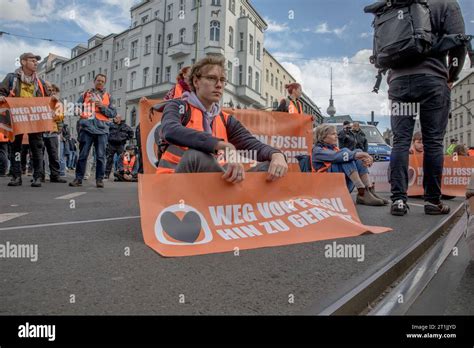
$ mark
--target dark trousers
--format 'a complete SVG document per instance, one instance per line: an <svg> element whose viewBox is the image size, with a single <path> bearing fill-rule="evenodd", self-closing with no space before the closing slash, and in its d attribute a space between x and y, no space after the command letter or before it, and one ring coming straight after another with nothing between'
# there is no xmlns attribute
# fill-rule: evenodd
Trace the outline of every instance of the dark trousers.
<svg viewBox="0 0 474 348"><path fill-rule="evenodd" d="M88 133L87 131L81 131L79 137L79 147L80 151L79 158L77 162L76 173L76 179L82 181L84 177L86 169L87 161L91 147L94 145L96 157L96 180L103 179L105 170L105 155L107 140L107 134L102 134L100 135Z"/></svg>
<svg viewBox="0 0 474 348"><path fill-rule="evenodd" d="M28 135L32 158L33 166L33 178L37 179L41 178L42 174L43 158L43 148L44 144L43 139L43 133L30 133ZM21 160L22 146L23 134L18 134L20 135L16 135L12 145L12 151L11 155L12 161L12 173L13 177L21 177L22 171Z"/></svg>
<svg viewBox="0 0 474 348"><path fill-rule="evenodd" d="M60 175L60 165L58 152L59 148L59 140L58 135L54 137L43 137L44 142L44 146L43 153L45 149L48 153L48 157L50 172L50 178L58 179ZM45 173L44 168L44 160L43 163L43 169L42 173L44 178Z"/></svg>
<svg viewBox="0 0 474 348"><path fill-rule="evenodd" d="M108 143L107 148L106 155L107 153L107 160L105 172L105 177L109 177L111 172L114 160L114 155L117 153L119 157L124 151L124 144L115 145L115 144Z"/></svg>
<svg viewBox="0 0 474 348"><path fill-rule="evenodd" d="M22 172L26 174L27 169L32 170L32 158L29 144L22 144L21 147L21 168ZM28 160L28 154L30 154L30 158ZM10 157L13 158L13 155ZM10 160L13 162L13 159Z"/></svg>
<svg viewBox="0 0 474 348"><path fill-rule="evenodd" d="M415 123L414 115L405 115L403 111L418 108L424 147L423 174L424 200L430 202L439 204L441 196L441 184L444 159L443 154L443 140L446 130L450 107L450 90L445 79L430 75L419 74L400 77L392 81L389 85L389 98L392 102L391 117L391 125L394 136L390 164L392 201L400 199L407 201L409 152Z"/></svg>
<svg viewBox="0 0 474 348"><path fill-rule="evenodd" d="M4 175L7 173L8 163L8 143L6 142L0 142L0 175Z"/></svg>
<svg viewBox="0 0 474 348"><path fill-rule="evenodd" d="M138 160L139 162L138 173L143 174L144 172L143 162L141 146L137 146L138 150Z"/></svg>

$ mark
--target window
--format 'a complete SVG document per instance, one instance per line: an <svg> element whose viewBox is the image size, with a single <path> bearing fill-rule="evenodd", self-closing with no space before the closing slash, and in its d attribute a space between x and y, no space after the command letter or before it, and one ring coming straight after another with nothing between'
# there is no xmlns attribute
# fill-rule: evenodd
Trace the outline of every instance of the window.
<svg viewBox="0 0 474 348"><path fill-rule="evenodd" d="M115 71L118 70L119 67L118 62L119 61L114 61L114 69Z"/></svg>
<svg viewBox="0 0 474 348"><path fill-rule="evenodd" d="M254 39L252 35L249 35L249 52L252 56L254 53Z"/></svg>
<svg viewBox="0 0 474 348"><path fill-rule="evenodd" d="M115 79L113 82L113 90L116 90L117 88L117 82Z"/></svg>
<svg viewBox="0 0 474 348"><path fill-rule="evenodd" d="M119 81L119 86L117 87L121 88L123 83L123 79L121 78L117 81Z"/></svg>
<svg viewBox="0 0 474 348"><path fill-rule="evenodd" d="M138 52L138 40L136 40L131 43L131 59L133 59L137 58Z"/></svg>
<svg viewBox="0 0 474 348"><path fill-rule="evenodd" d="M278 89L278 79L276 76L275 81L275 88Z"/></svg>
<svg viewBox="0 0 474 348"><path fill-rule="evenodd" d="M193 26L193 42L196 43L197 41L198 27L196 22Z"/></svg>
<svg viewBox="0 0 474 348"><path fill-rule="evenodd" d="M215 20L210 22L210 41L219 41L220 39L220 22Z"/></svg>
<svg viewBox="0 0 474 348"><path fill-rule="evenodd" d="M229 0L229 9L234 15L235 13L235 0Z"/></svg>
<svg viewBox="0 0 474 348"><path fill-rule="evenodd" d="M149 68L147 67L143 69L143 87L146 87L147 85L149 72Z"/></svg>
<svg viewBox="0 0 474 348"><path fill-rule="evenodd" d="M239 65L239 85L242 85L243 83L243 66L241 65Z"/></svg>
<svg viewBox="0 0 474 348"><path fill-rule="evenodd" d="M228 74L227 79L229 83L233 83L233 65L231 61L228 61Z"/></svg>
<svg viewBox="0 0 474 348"><path fill-rule="evenodd" d="M99 52L99 61L101 61L103 56L103 52L101 49Z"/></svg>
<svg viewBox="0 0 474 348"><path fill-rule="evenodd" d="M172 20L173 10L173 4L169 4L167 7L167 21L168 21Z"/></svg>
<svg viewBox="0 0 474 348"><path fill-rule="evenodd" d="M258 93L259 92L260 86L260 77L259 72L255 72L255 89Z"/></svg>
<svg viewBox="0 0 474 348"><path fill-rule="evenodd" d="M252 67L249 66L248 69L248 77L247 84L251 89L252 87L252 78L253 74Z"/></svg>
<svg viewBox="0 0 474 348"><path fill-rule="evenodd" d="M184 16L185 10L185 2L184 0L180 0L180 6L179 4L180 10L180 19L182 15L183 16Z"/></svg>
<svg viewBox="0 0 474 348"><path fill-rule="evenodd" d="M232 49L234 46L234 31L233 27L230 26L229 29L229 45Z"/></svg>
<svg viewBox="0 0 474 348"><path fill-rule="evenodd" d="M266 69L266 81L268 84L269 80L269 71L270 70Z"/></svg>
<svg viewBox="0 0 474 348"><path fill-rule="evenodd" d="M261 50L261 45L259 41L257 41L256 52L257 60L261 61L259 60L261 60L260 48Z"/></svg>
<svg viewBox="0 0 474 348"><path fill-rule="evenodd" d="M122 69L123 68L124 60L123 58L119 60L119 68Z"/></svg>
<svg viewBox="0 0 474 348"><path fill-rule="evenodd" d="M146 55L151 53L151 35L149 35L145 37L145 52L144 54Z"/></svg>
<svg viewBox="0 0 474 348"><path fill-rule="evenodd" d="M180 41L178 42L183 43L185 40L186 30L187 29L183 28L179 31L180 38L179 39Z"/></svg>
<svg viewBox="0 0 474 348"><path fill-rule="evenodd" d="M130 115L131 117L131 125L133 128L136 124L137 118L137 112L134 106L133 108Z"/></svg>
<svg viewBox="0 0 474 348"><path fill-rule="evenodd" d="M161 45L162 35L160 34L158 35L157 46L157 53L160 54L161 49Z"/></svg>
<svg viewBox="0 0 474 348"><path fill-rule="evenodd" d="M463 97L461 94L460 98L460 102L458 103L463 104ZM460 106L461 106L461 105L460 104Z"/></svg>
<svg viewBox="0 0 474 348"><path fill-rule="evenodd" d="M116 42L115 47L115 52L118 52L120 47L120 43L118 42Z"/></svg>
<svg viewBox="0 0 474 348"><path fill-rule="evenodd" d="M463 127L463 116L464 115L460 114L460 128Z"/></svg>
<svg viewBox="0 0 474 348"><path fill-rule="evenodd" d="M212 0L211 5L214 6L221 6L220 0Z"/></svg>
<svg viewBox="0 0 474 348"><path fill-rule="evenodd" d="M274 84L274 76L272 72L271 74L271 85L273 88Z"/></svg>
<svg viewBox="0 0 474 348"><path fill-rule="evenodd" d="M156 68L155 79L155 84L159 84L160 82L160 68L158 67Z"/></svg>
<svg viewBox="0 0 474 348"><path fill-rule="evenodd" d="M154 13L155 18L158 18L159 16L160 11L158 10L157 9Z"/></svg>
<svg viewBox="0 0 474 348"><path fill-rule="evenodd" d="M172 45L173 35L174 34L168 34L167 38L168 46L169 47Z"/></svg>
<svg viewBox="0 0 474 348"><path fill-rule="evenodd" d="M121 107L121 98L118 98L117 101L117 107Z"/></svg>
<svg viewBox="0 0 474 348"><path fill-rule="evenodd" d="M239 50L242 51L244 50L244 33L242 32L238 33L240 34L240 37Z"/></svg>
<svg viewBox="0 0 474 348"><path fill-rule="evenodd" d="M86 60L84 57L83 59L81 59L80 63L81 65L79 66L84 67L86 66Z"/></svg>
<svg viewBox="0 0 474 348"><path fill-rule="evenodd" d="M170 82L171 80L171 66L169 66L165 68L165 82Z"/></svg>
<svg viewBox="0 0 474 348"><path fill-rule="evenodd" d="M283 88L282 81L280 81L280 93L283 93Z"/></svg>
<svg viewBox="0 0 474 348"><path fill-rule="evenodd" d="M130 90L133 90L135 87L136 73L134 70L131 74L130 85Z"/></svg>
<svg viewBox="0 0 474 348"><path fill-rule="evenodd" d="M467 101L469 102L471 99L471 91L467 91Z"/></svg>
<svg viewBox="0 0 474 348"><path fill-rule="evenodd" d="M454 129L455 129L459 128L457 126L458 122L457 121L457 117L455 117L454 122Z"/></svg>
<svg viewBox="0 0 474 348"><path fill-rule="evenodd" d="M141 23L144 24L147 22L148 22L148 15L145 15L145 16L141 18Z"/></svg>
<svg viewBox="0 0 474 348"><path fill-rule="evenodd" d="M266 106L268 106L269 102L268 93L266 93L265 96L266 102Z"/></svg>
<svg viewBox="0 0 474 348"><path fill-rule="evenodd" d="M109 57L109 53L108 49L105 53L105 61L108 61Z"/></svg>
<svg viewBox="0 0 474 348"><path fill-rule="evenodd" d="M199 6L203 6L202 5L201 1L197 0L193 0L193 9L197 7L199 3Z"/></svg>
<svg viewBox="0 0 474 348"><path fill-rule="evenodd" d="M84 85L85 83L85 75L81 75L80 78L80 85Z"/></svg>
<svg viewBox="0 0 474 348"><path fill-rule="evenodd" d="M453 121L451 118L449 124L450 122L450 131L454 130L453 129Z"/></svg>
<svg viewBox="0 0 474 348"><path fill-rule="evenodd" d="M184 65L184 62L179 62L177 66L179 72L183 67Z"/></svg>

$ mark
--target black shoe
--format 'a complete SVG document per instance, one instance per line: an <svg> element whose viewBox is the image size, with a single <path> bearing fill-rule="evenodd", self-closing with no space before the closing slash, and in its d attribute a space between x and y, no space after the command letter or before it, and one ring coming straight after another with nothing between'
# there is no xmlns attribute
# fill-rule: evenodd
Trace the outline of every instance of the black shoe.
<svg viewBox="0 0 474 348"><path fill-rule="evenodd" d="M66 180L59 177L51 177L50 180L51 183L67 183L67 181Z"/></svg>
<svg viewBox="0 0 474 348"><path fill-rule="evenodd" d="M399 199L399 200L394 201L391 206L391 214L397 216L403 216L407 214L409 209L409 207L406 202L402 201L404 200Z"/></svg>
<svg viewBox="0 0 474 348"><path fill-rule="evenodd" d="M41 179L39 178L34 178L31 184L31 187L39 187L43 186L41 184Z"/></svg>
<svg viewBox="0 0 474 348"><path fill-rule="evenodd" d="M425 214L430 215L440 215L449 214L450 212L450 207L447 205L440 202L438 204L434 204L427 201L424 207Z"/></svg>
<svg viewBox="0 0 474 348"><path fill-rule="evenodd" d="M102 179L98 179L96 182L96 187L99 188L104 188L104 184Z"/></svg>
<svg viewBox="0 0 474 348"><path fill-rule="evenodd" d="M78 187L82 186L82 181L77 179L73 180L75 181L69 183L69 186L74 187Z"/></svg>
<svg viewBox="0 0 474 348"><path fill-rule="evenodd" d="M22 181L21 177L12 177L11 181L8 184L8 186L20 186L22 185Z"/></svg>

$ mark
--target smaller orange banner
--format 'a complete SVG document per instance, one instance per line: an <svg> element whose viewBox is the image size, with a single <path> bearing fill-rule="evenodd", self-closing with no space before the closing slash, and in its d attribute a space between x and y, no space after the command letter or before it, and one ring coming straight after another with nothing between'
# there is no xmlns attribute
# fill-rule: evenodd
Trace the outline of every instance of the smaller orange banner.
<svg viewBox="0 0 474 348"><path fill-rule="evenodd" d="M54 104L49 97L35 98L5 98L5 102L0 105L0 132L4 133L12 142L14 139L15 135L50 131L54 130Z"/></svg>
<svg viewBox="0 0 474 348"><path fill-rule="evenodd" d="M193 174L139 175L139 197L142 231L145 243L162 256L187 256L232 251L236 249L250 249L285 245L356 236L369 233L380 233L390 231L387 227L367 226L361 223L350 195L347 190L343 174L288 173L284 178L274 182L266 182L267 173L247 173L244 182L235 185L228 183L221 178L222 174L211 173L207 174Z"/></svg>

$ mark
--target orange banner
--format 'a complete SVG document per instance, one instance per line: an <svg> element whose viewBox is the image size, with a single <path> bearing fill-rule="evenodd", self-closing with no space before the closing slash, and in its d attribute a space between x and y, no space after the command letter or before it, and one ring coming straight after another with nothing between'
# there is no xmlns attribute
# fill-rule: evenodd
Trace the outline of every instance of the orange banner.
<svg viewBox="0 0 474 348"><path fill-rule="evenodd" d="M361 223L353 202L347 190L343 174L325 174L291 173L276 182L266 182L267 173L248 173L244 182L235 185L227 183L221 178L221 174L209 173L202 174L140 175L139 186L139 196L142 230L145 243L161 255L167 257L196 255L266 247L278 246L340 238L358 236L363 234L388 232L391 228L368 226Z"/></svg>
<svg viewBox="0 0 474 348"><path fill-rule="evenodd" d="M292 114L277 112L271 112L259 110L224 109L224 111L235 116L254 136L264 143L280 150L287 156L290 171L300 172L298 162L295 157L300 154L307 154L311 152L313 142L311 117L307 115ZM152 106L160 102L160 100L141 100L139 105L140 111L140 125L142 149L147 149L144 152L144 172L147 174L155 173L156 169L157 155L156 157L157 149L154 134L156 128L160 123L161 117L161 113L155 112L150 115L150 110Z"/></svg>
<svg viewBox="0 0 474 348"><path fill-rule="evenodd" d="M54 125L53 121L54 113L54 107L55 103L51 102L51 98L47 97L41 98L35 97L37 98L5 98L5 103L2 103L0 107L0 132L4 133L12 142L15 135L49 131L54 131Z"/></svg>
<svg viewBox="0 0 474 348"><path fill-rule="evenodd" d="M443 195L452 196L465 197L466 189L470 182L472 173L474 173L474 157L466 156L444 156L444 166L441 190ZM409 187L408 192L408 196L419 196L424 194L423 183L423 156L410 155L410 159L408 173L408 180ZM372 178L376 184L376 189L381 192L390 192L389 175L389 162L376 162L369 170Z"/></svg>

